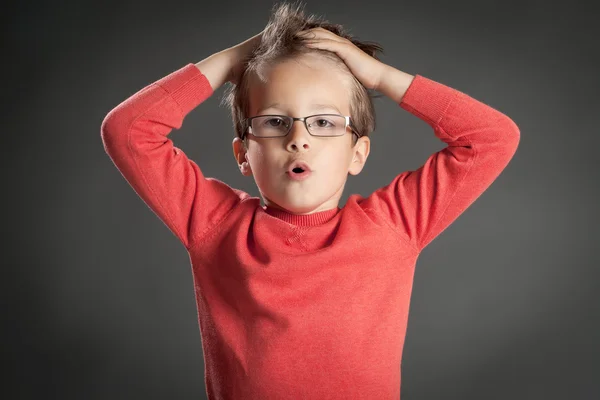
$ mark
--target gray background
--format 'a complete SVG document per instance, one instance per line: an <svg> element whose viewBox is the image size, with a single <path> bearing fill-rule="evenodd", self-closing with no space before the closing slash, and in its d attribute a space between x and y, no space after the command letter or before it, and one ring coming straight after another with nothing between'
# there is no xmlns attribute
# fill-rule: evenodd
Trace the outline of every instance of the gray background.
<svg viewBox="0 0 600 400"><path fill-rule="evenodd" d="M5 366L3 390L17 398L96 399L196 399L205 397L203 357L188 255L180 242L137 196L105 154L100 137L100 122L113 107L146 85L191 62L195 62L260 32L267 21L272 1L219 1L211 5L201 2L129 2L25 3L8 7L3 21L3 170L9 189L4 194L9 231L4 234L2 358ZM326 1L307 1L307 11L344 25L358 38L380 42L386 52L381 60L411 74L419 74L455 88L509 115L521 129L521 142L513 160L494 183L463 215L424 250L417 263L402 369L402 399L591 399L600 397L600 288L598 210L599 72L597 13L582 2L553 3L542 1ZM367 196L405 170L418 168L428 156L444 147L427 124L384 97L376 100L377 120L369 159L361 175L349 178L342 206L351 192ZM239 174L230 146L234 136L228 111L219 105L223 88L187 116L182 128L170 138L209 175L258 197L253 179Z"/></svg>

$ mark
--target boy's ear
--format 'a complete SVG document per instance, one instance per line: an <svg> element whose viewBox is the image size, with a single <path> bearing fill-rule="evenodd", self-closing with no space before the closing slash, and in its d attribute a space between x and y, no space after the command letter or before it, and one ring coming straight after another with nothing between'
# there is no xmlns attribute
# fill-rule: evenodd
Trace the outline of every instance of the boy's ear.
<svg viewBox="0 0 600 400"><path fill-rule="evenodd" d="M358 175L364 167L370 151L370 138L367 136L363 136L358 139L353 151L353 159L349 167L348 172L352 175Z"/></svg>
<svg viewBox="0 0 600 400"><path fill-rule="evenodd" d="M251 170L250 165L247 159L247 153L244 147L243 141L239 137L235 137L232 143L232 146L235 160L239 167L241 172L245 176L249 176L253 174Z"/></svg>

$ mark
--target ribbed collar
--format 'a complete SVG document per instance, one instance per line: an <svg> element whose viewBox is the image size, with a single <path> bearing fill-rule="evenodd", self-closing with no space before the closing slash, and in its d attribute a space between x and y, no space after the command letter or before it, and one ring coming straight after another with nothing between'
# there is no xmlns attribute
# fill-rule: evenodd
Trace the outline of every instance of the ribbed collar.
<svg viewBox="0 0 600 400"><path fill-rule="evenodd" d="M291 213L280 209L263 206L263 210L268 214L272 216L280 219L288 223L299 226L313 226L322 224L334 218L341 209L339 207L310 214L304 215L300 215Z"/></svg>

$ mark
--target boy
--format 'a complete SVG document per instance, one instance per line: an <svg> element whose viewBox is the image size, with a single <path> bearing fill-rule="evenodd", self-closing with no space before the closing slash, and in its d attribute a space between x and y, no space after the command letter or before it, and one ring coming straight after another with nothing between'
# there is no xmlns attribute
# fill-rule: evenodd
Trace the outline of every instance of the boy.
<svg viewBox="0 0 600 400"><path fill-rule="evenodd" d="M516 151L521 134L511 118L461 92L424 77L402 72L375 59L376 45L359 42L343 32L341 27L303 15L299 7L277 6L265 30L251 39L180 69L143 88L110 112L102 123L102 137L106 151L129 184L184 245L190 254L205 362L205 381L208 399L400 399L401 362L415 263L421 251L483 193L504 169ZM348 175L360 173L370 152L369 133L374 129L374 110L366 89L376 89L431 126L436 136L449 146L429 157L419 169L402 173L366 198L351 194L343 208L337 207ZM227 81L232 84L228 99L237 136L233 142L233 153L243 176L253 176L264 202L218 180L205 177L200 168L167 138L173 129L181 128L184 117Z"/></svg>

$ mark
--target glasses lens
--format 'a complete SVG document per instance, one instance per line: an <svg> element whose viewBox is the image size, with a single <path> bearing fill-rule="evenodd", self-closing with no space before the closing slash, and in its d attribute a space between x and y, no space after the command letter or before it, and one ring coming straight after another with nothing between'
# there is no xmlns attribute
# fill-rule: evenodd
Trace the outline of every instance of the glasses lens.
<svg viewBox="0 0 600 400"><path fill-rule="evenodd" d="M316 136L342 136L345 132L346 121L344 116L323 114L312 116L306 120L310 133Z"/></svg>
<svg viewBox="0 0 600 400"><path fill-rule="evenodd" d="M277 137L286 136L289 130L293 118L279 115L267 115L258 117L252 118L252 133L258 137ZM311 134L315 136L341 136L345 134L346 120L344 116L328 114L321 114L319 115L314 115L306 119L306 123Z"/></svg>
<svg viewBox="0 0 600 400"><path fill-rule="evenodd" d="M262 137L285 136L289 130L290 124L290 119L286 117L282 116L263 116L252 119L252 131L255 136Z"/></svg>

